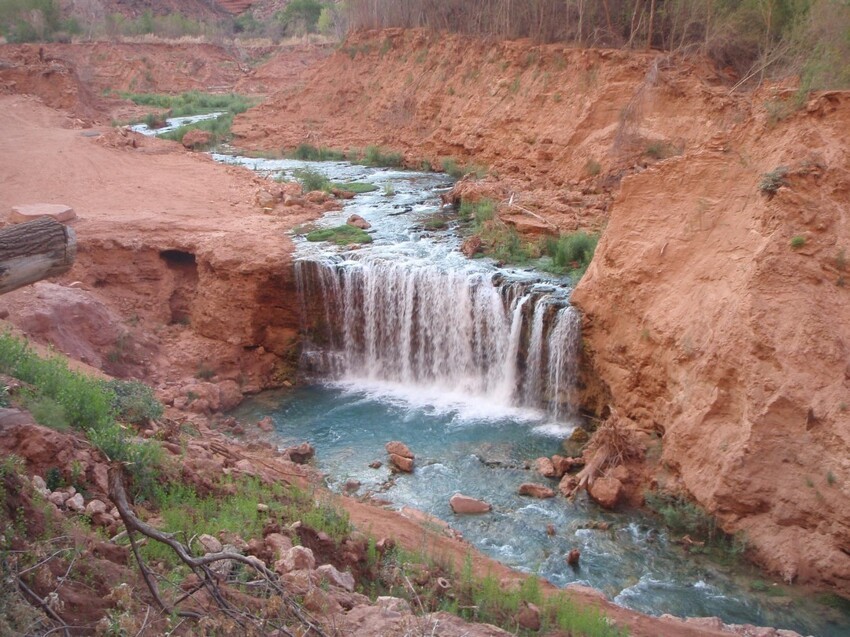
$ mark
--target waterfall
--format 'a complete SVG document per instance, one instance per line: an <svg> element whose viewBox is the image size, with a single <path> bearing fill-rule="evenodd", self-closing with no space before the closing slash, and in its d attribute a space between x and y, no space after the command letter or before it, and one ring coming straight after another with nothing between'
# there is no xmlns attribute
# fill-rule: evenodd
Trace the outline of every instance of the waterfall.
<svg viewBox="0 0 850 637"><path fill-rule="evenodd" d="M491 269L434 263L427 259L390 258L365 251L350 254L345 258L326 256L296 260L295 268L306 337L302 360L305 370L337 378L392 382L484 398L496 405L544 408L557 420L573 413L580 325L578 313L568 304L569 288L509 276Z"/></svg>

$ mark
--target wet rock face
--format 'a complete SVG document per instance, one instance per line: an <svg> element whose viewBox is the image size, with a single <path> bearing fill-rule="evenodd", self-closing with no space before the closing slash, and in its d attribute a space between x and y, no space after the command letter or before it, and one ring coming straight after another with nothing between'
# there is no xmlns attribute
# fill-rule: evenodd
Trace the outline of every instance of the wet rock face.
<svg viewBox="0 0 850 637"><path fill-rule="evenodd" d="M552 489L544 485L533 483L522 483L519 488L519 494L535 498L542 499L554 497L555 493Z"/></svg>
<svg viewBox="0 0 850 637"><path fill-rule="evenodd" d="M415 457L413 453L404 443L397 441L390 441L385 446L388 453L391 466L394 470L402 472L409 473L413 471Z"/></svg>

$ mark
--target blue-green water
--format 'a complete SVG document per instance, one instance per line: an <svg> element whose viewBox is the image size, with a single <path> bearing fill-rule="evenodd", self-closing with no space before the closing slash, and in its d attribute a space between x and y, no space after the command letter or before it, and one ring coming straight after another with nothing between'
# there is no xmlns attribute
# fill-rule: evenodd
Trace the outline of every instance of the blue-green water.
<svg viewBox="0 0 850 637"><path fill-rule="evenodd" d="M283 446L308 439L316 448L318 467L327 474L328 486L339 491L347 479L360 480L359 496L371 492L392 502L394 507L410 506L445 520L479 550L520 571L539 574L560 587L574 582L595 587L621 605L650 614L669 613L680 616L718 616L728 623L768 625L796 630L804 634L834 636L850 634L848 617L750 571L722 566L686 554L650 519L634 512L617 514L603 511L581 495L574 503L560 497L541 501L516 495L522 481L557 484L523 468L529 460L556 453L570 426L549 424L540 412L495 408L485 402L425 395L403 385L351 381L347 383L311 386L259 396L240 408L234 415L249 422L270 414L276 423L275 442ZM392 477L386 465L374 470L367 465L374 460L386 461L385 442L401 439L417 454L415 472ZM493 512L476 516L455 516L449 508L448 500L456 491L491 502ZM580 569L572 569L563 560L567 552L575 547L581 551ZM764 579L772 594L757 594L749 590L753 579ZM595 521L608 521L612 527L605 531L583 528ZM548 537L545 527L555 524L556 536Z"/></svg>

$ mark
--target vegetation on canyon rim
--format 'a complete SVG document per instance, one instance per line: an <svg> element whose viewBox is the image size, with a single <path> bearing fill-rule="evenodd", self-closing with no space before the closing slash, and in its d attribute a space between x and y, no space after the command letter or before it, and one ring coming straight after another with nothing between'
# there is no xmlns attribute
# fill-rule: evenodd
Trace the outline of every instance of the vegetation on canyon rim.
<svg viewBox="0 0 850 637"><path fill-rule="evenodd" d="M7 332L0 335L0 373L6 374L24 383L20 396L22 403L41 424L58 429L75 429L84 433L91 443L111 459L126 463L132 476L134 494L141 496L152 496L162 453L156 442L135 440L120 423L136 424L162 416L162 407L155 398L150 388L139 382L106 381L69 369L67 360L57 355L42 357L32 350L26 342Z"/></svg>
<svg viewBox="0 0 850 637"><path fill-rule="evenodd" d="M580 231L562 234L556 237L549 236L537 241L524 241L517 231L500 220L496 214L497 204L488 198L475 201L462 200L458 208L458 215L470 234L478 235L482 241L482 254L507 264L532 264L541 269L556 274L568 274L577 279L581 278L592 260L600 235Z"/></svg>
<svg viewBox="0 0 850 637"><path fill-rule="evenodd" d="M389 0L352 0L344 5L316 0L294 0L270 19L258 19L250 9L237 17L197 19L174 13L159 15L147 10L133 18L107 12L99 1L73 2L66 8L56 0L1 0L0 5L0 34L11 42L66 40L73 36L112 38L153 34L165 37L197 36L214 37L281 37L319 32L340 38L348 30L394 27L423 27L498 38L529 38L541 42L563 42L581 46L651 48L686 55L696 54L708 57L721 67L732 67L742 79L763 79L771 75L798 75L804 89L842 88L850 85L850 41L846 36L850 18L850 5L836 0L696 0L689 2L642 2L638 0L598 0L582 1L541 0L524 4L498 0L472 3L455 0L396 2Z"/></svg>

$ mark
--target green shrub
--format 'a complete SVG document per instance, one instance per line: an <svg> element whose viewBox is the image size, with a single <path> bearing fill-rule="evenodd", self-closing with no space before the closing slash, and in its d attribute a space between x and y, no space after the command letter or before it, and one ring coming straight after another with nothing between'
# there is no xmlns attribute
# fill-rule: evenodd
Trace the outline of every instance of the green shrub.
<svg viewBox="0 0 850 637"><path fill-rule="evenodd" d="M354 243L370 243L373 239L368 233L361 229L345 224L336 227L319 229L309 232L306 237L308 241L314 242L323 241L328 241L340 245L346 245Z"/></svg>
<svg viewBox="0 0 850 637"><path fill-rule="evenodd" d="M127 99L138 105L159 108L170 112L170 117L179 117L204 114L221 111L227 112L235 115L244 112L253 105L253 101L248 97L233 93L225 94L213 94L196 91L190 91L175 95L156 93L142 93L122 92L118 93L123 99Z"/></svg>
<svg viewBox="0 0 850 637"><path fill-rule="evenodd" d="M589 176L595 176L601 173L601 164L593 158L589 158L585 164L584 169L585 173Z"/></svg>
<svg viewBox="0 0 850 637"><path fill-rule="evenodd" d="M126 381L114 379L105 383L106 387L114 394L113 407L118 419L129 424L138 425L144 424L149 420L157 420L162 417L164 410L163 406L156 398L152 388L138 381Z"/></svg>
<svg viewBox="0 0 850 637"><path fill-rule="evenodd" d="M747 540L742 534L728 535L720 529L715 518L710 515L697 504L680 496L653 491L645 494L646 505L660 516L666 526L680 536L688 536L693 540L703 542L705 547L692 546L690 551L711 551L716 559L736 558L747 550Z"/></svg>
<svg viewBox="0 0 850 637"><path fill-rule="evenodd" d="M450 157L446 157L441 160L442 171L452 177L458 179L462 177L464 173L462 168L460 168L455 159Z"/></svg>
<svg viewBox="0 0 850 637"><path fill-rule="evenodd" d="M780 166L769 172L762 175L758 187L761 192L767 194L769 197L775 194L779 188L788 184L787 179L788 167Z"/></svg>
<svg viewBox="0 0 850 637"><path fill-rule="evenodd" d="M543 250L551 259L551 269L556 272L572 272L581 277L584 273L592 260L599 239L598 235L581 231L560 236L556 239L548 239Z"/></svg>
<svg viewBox="0 0 850 637"><path fill-rule="evenodd" d="M643 153L645 155L654 159L666 159L675 155L682 155L682 149L661 141L655 141L649 143Z"/></svg>
<svg viewBox="0 0 850 637"><path fill-rule="evenodd" d="M327 176L320 172L309 168L294 170L294 175L304 191L308 192L320 190L330 190L331 183Z"/></svg>
<svg viewBox="0 0 850 637"><path fill-rule="evenodd" d="M378 190L378 186L374 184L363 182L334 182L330 184L332 189L360 194L371 192Z"/></svg>
<svg viewBox="0 0 850 637"><path fill-rule="evenodd" d="M676 533L682 535L688 535L693 539L713 540L718 531L715 519L694 503L682 497L656 492L648 492L645 496L646 505L660 516L666 526Z"/></svg>
<svg viewBox="0 0 850 637"><path fill-rule="evenodd" d="M314 33L316 29L324 5L317 0L291 0L283 11L280 11L275 14L275 19L285 26L287 33L297 35L301 35L305 33Z"/></svg>
<svg viewBox="0 0 850 637"><path fill-rule="evenodd" d="M324 532L337 542L350 534L351 528L347 514L326 502L316 501L310 493L297 487L265 483L254 477L223 478L222 485L228 493L200 497L191 486L175 482L156 487L156 500L159 505L160 529L166 532L176 534L179 541L187 542L192 538L205 533L216 535L221 531L236 533L243 537L261 536L263 528L270 518L279 520L286 525L299 521L317 531ZM148 543L141 552L150 561L162 561L176 567L178 559L171 549L159 543ZM268 513L259 513L256 506L261 503L269 507Z"/></svg>
<svg viewBox="0 0 850 637"><path fill-rule="evenodd" d="M36 422L47 427L60 431L65 431L70 429L71 425L63 405L52 398L27 391L22 393L22 401L23 405L31 414Z"/></svg>
<svg viewBox="0 0 850 637"><path fill-rule="evenodd" d="M790 240L790 244L793 249L797 249L801 248L805 245L806 241L805 237L800 235L796 235Z"/></svg>
<svg viewBox="0 0 850 637"><path fill-rule="evenodd" d="M298 145L291 154L291 158L306 161L341 161L345 159L345 153L335 150L323 147L316 147L306 143L303 143Z"/></svg>
<svg viewBox="0 0 850 637"><path fill-rule="evenodd" d="M369 146L363 151L362 160L365 165L376 167L402 167L404 164L403 156L399 153L390 152L386 153L378 146Z"/></svg>
<svg viewBox="0 0 850 637"><path fill-rule="evenodd" d="M168 110L168 117L179 117L224 111L223 115L211 120L205 120L182 126L174 130L161 134L161 138L181 142L188 131L194 129L204 130L211 134L210 147L226 141L232 137L231 129L234 116L247 110L253 103L249 98L236 94L211 94L192 91L176 95L171 95L152 93L120 93L121 97L128 99L139 105L154 107ZM158 120L161 116L150 114L144 120L149 127L158 127Z"/></svg>
<svg viewBox="0 0 850 637"><path fill-rule="evenodd" d="M7 333L0 334L0 372L14 377L30 385L24 397L24 402L34 410L34 416L42 418L48 426L71 427L83 431L91 443L112 460L125 463L132 480L131 494L150 498L162 458L162 451L155 443L131 439L125 430L116 423L115 417L126 404L116 394L114 386L101 380L69 369L66 359L57 356L41 357L31 350L26 342ZM144 393L134 387L125 393L138 396Z"/></svg>

